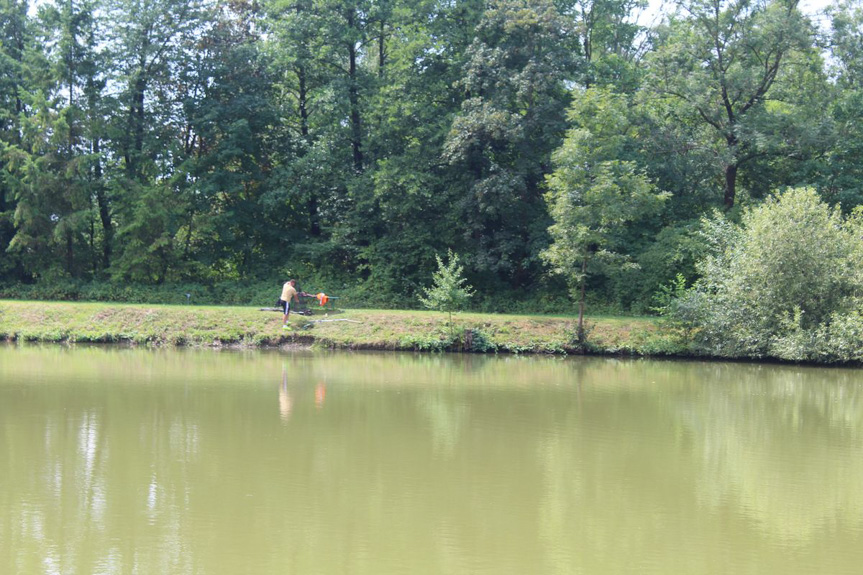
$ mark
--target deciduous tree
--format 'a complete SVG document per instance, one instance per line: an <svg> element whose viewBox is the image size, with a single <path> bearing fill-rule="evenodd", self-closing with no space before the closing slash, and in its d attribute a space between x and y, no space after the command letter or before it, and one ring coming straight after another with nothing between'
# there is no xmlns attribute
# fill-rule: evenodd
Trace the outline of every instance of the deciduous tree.
<svg viewBox="0 0 863 575"><path fill-rule="evenodd" d="M549 229L553 242L542 254L554 273L564 277L569 285L572 297L580 303L576 339L581 346L585 343L584 319L587 278L598 270L592 265L596 260L602 265L621 265L630 262L626 254L617 251L621 228L636 221L648 219L657 212L669 194L658 191L642 170L633 161L626 159L631 127L627 119L627 98L608 89L588 89L574 104L570 116L576 125L568 131L563 145L553 155L555 171L547 179L549 189L546 199L554 222Z"/></svg>
<svg viewBox="0 0 863 575"><path fill-rule="evenodd" d="M812 44L810 27L797 8L797 0L684 0L678 3L679 12L659 31L656 50L650 57L651 72L648 82L658 95L678 101L694 121L707 127L715 139L712 145L723 182L722 202L726 208L734 207L739 169L765 151L759 141L764 136L758 125L769 112L765 102L792 51L809 49Z"/></svg>

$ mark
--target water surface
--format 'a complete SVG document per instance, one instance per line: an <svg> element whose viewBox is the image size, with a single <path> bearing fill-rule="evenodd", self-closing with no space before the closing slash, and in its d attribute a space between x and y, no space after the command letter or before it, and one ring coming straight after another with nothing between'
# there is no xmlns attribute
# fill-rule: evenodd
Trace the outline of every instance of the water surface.
<svg viewBox="0 0 863 575"><path fill-rule="evenodd" d="M863 371L770 365L571 358L299 353L0 346L0 573L19 574L461 574L859 574L863 562Z"/></svg>

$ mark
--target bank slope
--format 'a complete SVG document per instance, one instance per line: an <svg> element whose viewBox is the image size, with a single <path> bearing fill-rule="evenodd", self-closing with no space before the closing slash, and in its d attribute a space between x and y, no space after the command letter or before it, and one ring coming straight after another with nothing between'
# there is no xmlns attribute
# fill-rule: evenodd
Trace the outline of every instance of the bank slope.
<svg viewBox="0 0 863 575"><path fill-rule="evenodd" d="M141 305L96 303L0 301L0 340L76 343L117 343L160 346L230 346L253 347L304 346L350 349L492 352L537 353L576 353L581 351L573 347L574 318L565 316L527 316L463 313L455 315L452 327L446 314L425 311L349 310L305 316L291 315L290 329L282 329L281 313L244 307ZM591 318L588 323L588 353L652 355L674 355L680 350L673 337L659 328L652 318Z"/></svg>

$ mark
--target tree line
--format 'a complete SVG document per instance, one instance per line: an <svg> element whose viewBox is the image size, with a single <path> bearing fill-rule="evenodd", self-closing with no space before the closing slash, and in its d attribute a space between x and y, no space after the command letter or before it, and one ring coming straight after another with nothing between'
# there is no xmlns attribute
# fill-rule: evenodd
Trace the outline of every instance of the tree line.
<svg viewBox="0 0 863 575"><path fill-rule="evenodd" d="M53 0L31 4L24 0L0 0L0 283L39 284L73 281L131 284L249 282L296 275L384 300L414 301L428 282L440 253L458 253L476 297L501 307L514 298L553 298L562 293L636 311L648 310L658 289L680 274L693 282L710 247L697 230L703 217L717 209L733 220L777 190L808 185L823 201L848 213L863 202L863 6L859 0L838 2L817 20L800 12L796 0L680 0L657 24L640 24L641 0Z"/></svg>

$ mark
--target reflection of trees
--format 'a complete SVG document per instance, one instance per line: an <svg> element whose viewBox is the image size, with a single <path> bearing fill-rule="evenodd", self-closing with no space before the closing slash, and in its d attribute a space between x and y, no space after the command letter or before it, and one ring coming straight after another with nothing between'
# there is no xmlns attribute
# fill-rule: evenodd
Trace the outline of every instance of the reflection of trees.
<svg viewBox="0 0 863 575"><path fill-rule="evenodd" d="M424 414L429 423L435 452L439 451L445 454L452 454L458 441L459 434L469 415L467 405L462 402L455 402L447 395L432 391L422 393L417 404L420 412Z"/></svg>
<svg viewBox="0 0 863 575"><path fill-rule="evenodd" d="M863 491L859 488L863 470L863 401L858 372L845 370L817 370L809 368L765 367L745 365L734 370L735 376L722 385L704 385L699 408L684 415L683 420L700 449L702 459L699 498L703 503L714 506L733 500L741 512L757 521L765 533L783 539L806 541L823 533L825 526L858 528L863 522Z"/></svg>
<svg viewBox="0 0 863 575"><path fill-rule="evenodd" d="M859 372L748 365L639 362L591 374L577 418L542 439L539 449L544 471L541 531L554 572L654 572L647 566L633 566L632 559L662 557L664 571L698 572L713 560L724 566L734 565L727 550L776 549L759 557L760 572L806 572L797 554L804 549L823 572L834 571L836 561L846 569L853 563L846 550L859 548L863 514L861 431L863 427ZM576 540L585 554L560 546L555 534ZM793 547L795 553L785 553L777 543Z"/></svg>
<svg viewBox="0 0 863 575"><path fill-rule="evenodd" d="M355 572L424 572L585 573L699 573L710 563L728 565L728 550L768 549L755 566L762 572L800 572L794 556L775 544L793 545L827 572L860 543L863 408L856 371L684 362L398 354L250 354L45 348L13 356L0 352L0 572L43 572L43 558L62 572ZM278 408L283 366L292 403L290 420L282 421ZM316 410L313 390L320 381L327 385L326 406Z"/></svg>

